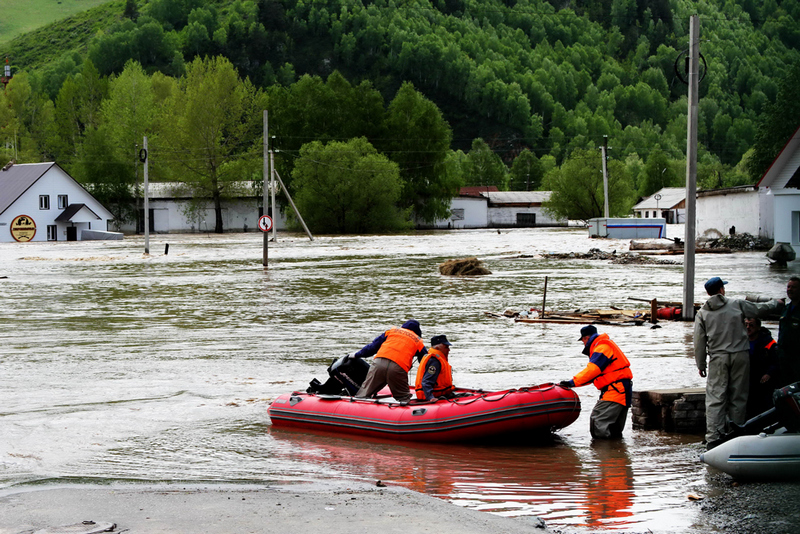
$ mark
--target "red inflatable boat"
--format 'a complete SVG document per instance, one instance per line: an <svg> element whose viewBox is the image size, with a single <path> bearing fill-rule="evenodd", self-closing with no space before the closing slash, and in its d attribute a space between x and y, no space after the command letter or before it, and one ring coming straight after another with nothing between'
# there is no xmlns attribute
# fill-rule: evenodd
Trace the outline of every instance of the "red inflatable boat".
<svg viewBox="0 0 800 534"><path fill-rule="evenodd" d="M580 399L574 391L550 383L537 386L493 392L465 389L456 389L457 398L430 401L412 401L404 405L385 394L373 399L361 399L347 396L314 394L296 392L282 395L271 403L268 412L274 426L322 430L364 436L412 441L451 442L483 440L506 434L525 434L548 433L568 426L578 418L580 411Z"/></svg>

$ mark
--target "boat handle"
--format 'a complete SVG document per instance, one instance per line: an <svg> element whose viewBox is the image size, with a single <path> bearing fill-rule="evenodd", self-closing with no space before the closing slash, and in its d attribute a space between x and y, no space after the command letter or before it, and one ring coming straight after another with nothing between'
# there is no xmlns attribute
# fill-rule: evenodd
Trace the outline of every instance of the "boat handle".
<svg viewBox="0 0 800 534"><path fill-rule="evenodd" d="M425 408L419 408L412 410L412 415L415 416L423 415L426 413L427 409Z"/></svg>

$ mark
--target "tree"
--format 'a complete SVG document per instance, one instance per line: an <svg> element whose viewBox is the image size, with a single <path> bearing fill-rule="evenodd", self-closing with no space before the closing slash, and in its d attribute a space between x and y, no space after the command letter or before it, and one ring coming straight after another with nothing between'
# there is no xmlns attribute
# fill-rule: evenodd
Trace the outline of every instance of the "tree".
<svg viewBox="0 0 800 534"><path fill-rule="evenodd" d="M354 233L398 230L408 227L408 210L402 210L395 206L401 195L402 184L397 164L380 154L364 137L345 142L333 141L326 144L316 141L304 145L300 152L300 157L293 171L293 181L296 189L295 200L306 223L312 231L328 233Z"/></svg>
<svg viewBox="0 0 800 534"><path fill-rule="evenodd" d="M255 89L249 81L242 81L229 61L223 57L196 59L188 66L186 76L179 82L178 89L169 101L162 126L164 134L157 149L171 155L186 172L184 183L191 190L194 204L211 201L215 212L215 233L223 233L222 204L235 190L234 182L241 179L233 164L237 159L260 155L261 146L262 110L266 108L263 93Z"/></svg>
<svg viewBox="0 0 800 534"><path fill-rule="evenodd" d="M758 125L752 152L747 163L747 169L753 182L757 182L766 171L800 125L800 101L797 97L797 89L800 85L800 62L796 62L791 67L789 72L781 81L775 103L767 108Z"/></svg>
<svg viewBox="0 0 800 534"><path fill-rule="evenodd" d="M641 196L649 196L661 189L665 187L681 187L683 180L678 174L661 148L657 146L651 153L646 162L638 191Z"/></svg>
<svg viewBox="0 0 800 534"><path fill-rule="evenodd" d="M400 88L388 108L384 125L386 141L380 144L380 149L399 165L404 185L400 201L401 208L410 208L416 218L426 222L448 217L450 202L463 184L451 174L444 173L444 163L448 155L452 136L450 128L436 105L416 90L411 83L406 82Z"/></svg>
<svg viewBox="0 0 800 534"><path fill-rule="evenodd" d="M471 149L467 156L465 175L466 185L475 186L496 186L501 190L507 190L508 170L499 156L493 152L486 142L482 139L478 138L473 140Z"/></svg>
<svg viewBox="0 0 800 534"><path fill-rule="evenodd" d="M551 199L543 205L546 210L558 217L583 221L604 215L604 191L601 156L596 151L584 150L575 150L559 169L554 169L548 173L545 179L545 187L552 191ZM634 203L634 196L632 182L624 164L616 160L608 161L609 216L618 216L627 214Z"/></svg>
<svg viewBox="0 0 800 534"><path fill-rule="evenodd" d="M539 189L544 173L544 169L542 164L536 156L528 149L524 149L514 160L510 172L510 182L509 186L511 190L518 191L533 191Z"/></svg>

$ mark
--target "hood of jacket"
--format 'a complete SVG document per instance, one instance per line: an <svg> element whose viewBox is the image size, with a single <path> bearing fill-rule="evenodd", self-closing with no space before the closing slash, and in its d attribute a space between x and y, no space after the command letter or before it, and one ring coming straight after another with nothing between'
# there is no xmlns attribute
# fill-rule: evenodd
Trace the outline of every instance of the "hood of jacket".
<svg viewBox="0 0 800 534"><path fill-rule="evenodd" d="M710 297L706 302L703 307L710 310L717 310L721 308L726 304L727 304L728 300L723 294L717 294Z"/></svg>

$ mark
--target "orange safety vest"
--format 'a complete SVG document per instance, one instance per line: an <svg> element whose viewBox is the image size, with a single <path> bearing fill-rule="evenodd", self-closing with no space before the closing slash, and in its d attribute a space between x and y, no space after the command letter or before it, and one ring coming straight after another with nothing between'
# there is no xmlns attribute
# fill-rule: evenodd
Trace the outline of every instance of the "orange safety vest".
<svg viewBox="0 0 800 534"><path fill-rule="evenodd" d="M385 332L385 338L374 358L386 358L393 361L399 365L407 372L411 369L414 356L425 347L422 339L413 332L403 328L393 327Z"/></svg>
<svg viewBox="0 0 800 534"><path fill-rule="evenodd" d="M624 406L628 405L625 388L620 382L625 379L633 379L629 361L620 348L611 340L607 334L601 334L594 339L589 350L590 359L596 353L601 353L609 360L602 371L596 363L590 361L588 365L573 378L576 387L585 385L591 382L602 392L600 399L618 403Z"/></svg>
<svg viewBox="0 0 800 534"><path fill-rule="evenodd" d="M435 397L441 396L455 389L454 388L452 378L452 368L444 354L438 350L431 348L421 361L417 372L415 386L416 395L419 400L425 400L426 398L422 385L423 378L427 370L428 361L433 357L437 358L441 364L441 368L432 392Z"/></svg>

